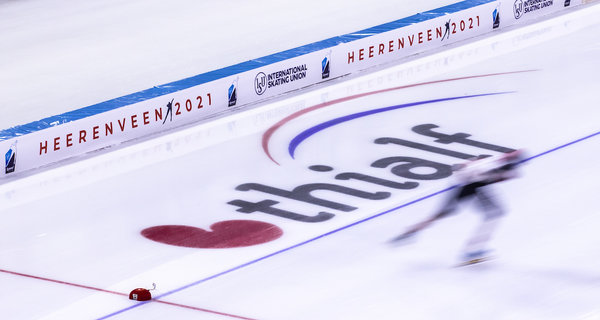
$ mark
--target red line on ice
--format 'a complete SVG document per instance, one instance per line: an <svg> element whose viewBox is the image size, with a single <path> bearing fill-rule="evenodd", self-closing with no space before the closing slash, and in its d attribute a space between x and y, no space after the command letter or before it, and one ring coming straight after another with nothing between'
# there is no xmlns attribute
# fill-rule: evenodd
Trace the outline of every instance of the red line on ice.
<svg viewBox="0 0 600 320"><path fill-rule="evenodd" d="M47 278L21 273L16 272L2 269L0 269L0 272L34 279L52 282L81 288L93 290L101 292L109 293L119 295L128 296L128 294L112 291L94 287L77 284L58 280Z"/></svg>
<svg viewBox="0 0 600 320"><path fill-rule="evenodd" d="M6 270L0 268L0 272L9 274L19 276L40 280L81 288L112 294L124 296L129 296L129 294L93 287L59 280L42 277ZM216 314L229 317L234 318L249 320L253 320L255 319L235 315L201 308L165 301L152 299L151 302L155 302L199 311Z"/></svg>

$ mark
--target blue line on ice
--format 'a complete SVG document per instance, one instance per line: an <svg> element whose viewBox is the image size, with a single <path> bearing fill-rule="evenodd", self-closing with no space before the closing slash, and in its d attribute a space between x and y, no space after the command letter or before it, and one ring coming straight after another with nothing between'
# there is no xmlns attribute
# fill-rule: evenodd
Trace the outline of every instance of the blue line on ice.
<svg viewBox="0 0 600 320"><path fill-rule="evenodd" d="M452 186L427 195L420 198L398 206L394 208L384 211L342 227L338 228L326 233L275 252L213 275L196 281L189 284L165 293L154 298L156 300L163 298L186 289L246 267L267 259L305 245L315 241L363 223L411 205L433 197L446 192L455 188L457 186ZM596 136L600 135L600 131L591 134L567 143L551 149L530 157L521 162L526 162L562 149L574 144L590 139ZM106 319L119 314L146 304L152 301L145 301L114 312L98 319Z"/></svg>

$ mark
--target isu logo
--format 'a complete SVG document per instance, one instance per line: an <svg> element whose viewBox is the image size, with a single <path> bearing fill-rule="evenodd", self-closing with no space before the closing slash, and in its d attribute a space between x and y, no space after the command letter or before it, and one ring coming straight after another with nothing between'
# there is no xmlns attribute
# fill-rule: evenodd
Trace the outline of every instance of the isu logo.
<svg viewBox="0 0 600 320"><path fill-rule="evenodd" d="M267 85L267 77L265 73L261 72L256 75L254 85L256 94L261 95L266 91Z"/></svg>
<svg viewBox="0 0 600 320"><path fill-rule="evenodd" d="M523 1L521 0L516 0L513 7L514 15L515 19L518 19L522 17L524 12L524 8Z"/></svg>

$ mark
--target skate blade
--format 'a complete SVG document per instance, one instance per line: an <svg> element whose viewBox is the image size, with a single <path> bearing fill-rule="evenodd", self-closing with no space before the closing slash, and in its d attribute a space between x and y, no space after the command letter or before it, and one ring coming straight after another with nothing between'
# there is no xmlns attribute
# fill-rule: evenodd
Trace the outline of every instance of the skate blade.
<svg viewBox="0 0 600 320"><path fill-rule="evenodd" d="M479 264L487 261L491 260L491 257L482 257L480 258L476 258L465 261L460 263L455 266L457 267L461 267Z"/></svg>

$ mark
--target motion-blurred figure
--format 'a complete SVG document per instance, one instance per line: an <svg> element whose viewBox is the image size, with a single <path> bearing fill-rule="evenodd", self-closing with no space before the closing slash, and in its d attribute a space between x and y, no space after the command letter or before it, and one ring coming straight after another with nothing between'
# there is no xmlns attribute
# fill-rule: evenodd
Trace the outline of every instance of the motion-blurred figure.
<svg viewBox="0 0 600 320"><path fill-rule="evenodd" d="M496 156L477 158L463 164L455 165L456 177L459 185L452 192L437 214L411 227L405 232L392 240L392 242L400 242L413 237L419 232L429 227L432 223L453 213L461 202L474 198L479 206L483 215L482 222L468 241L464 250L464 258L465 264L477 263L487 259L489 251L486 246L500 219L506 213L494 199L489 189L489 185L517 177L516 167L523 161L523 153L521 149L513 152Z"/></svg>
<svg viewBox="0 0 600 320"><path fill-rule="evenodd" d="M167 103L167 111L163 123L164 125L167 120L167 118L170 114L170 121L172 121L173 112L172 111L172 104L174 100L173 98L171 101Z"/></svg>

